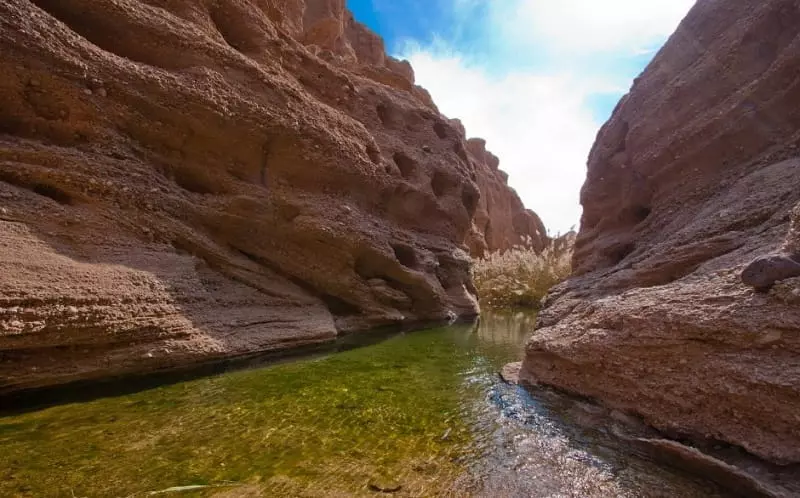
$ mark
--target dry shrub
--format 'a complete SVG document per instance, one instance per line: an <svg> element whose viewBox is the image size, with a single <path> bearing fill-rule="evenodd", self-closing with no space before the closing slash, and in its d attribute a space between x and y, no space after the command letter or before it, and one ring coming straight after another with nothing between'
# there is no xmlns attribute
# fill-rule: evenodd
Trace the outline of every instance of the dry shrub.
<svg viewBox="0 0 800 498"><path fill-rule="evenodd" d="M473 278L478 292L480 303L483 307L493 309L523 307L538 308L541 300L553 286L567 278L571 272L571 262L574 237L564 237L557 240L539 254L529 248L515 248L503 253L495 252L481 259L475 260L473 266Z"/></svg>

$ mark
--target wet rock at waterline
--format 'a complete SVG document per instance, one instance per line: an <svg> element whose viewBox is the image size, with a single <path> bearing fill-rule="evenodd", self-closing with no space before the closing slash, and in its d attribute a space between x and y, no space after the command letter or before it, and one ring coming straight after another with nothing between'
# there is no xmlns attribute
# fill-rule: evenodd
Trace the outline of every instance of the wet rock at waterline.
<svg viewBox="0 0 800 498"><path fill-rule="evenodd" d="M622 100L600 132L589 159L588 176L582 191L583 217L575 248L575 277L553 289L527 347L522 376L602 401L607 406L636 414L663 433L687 441L719 441L778 465L800 464L800 315L797 267L790 255L800 253L800 211L800 86L800 4L789 0L729 2L700 1Z"/></svg>
<svg viewBox="0 0 800 498"><path fill-rule="evenodd" d="M509 384L518 384L520 381L520 373L522 366L522 362L513 362L515 363L510 363L503 366L499 373L500 378L505 382Z"/></svg>
<svg viewBox="0 0 800 498"><path fill-rule="evenodd" d="M442 117L425 90L415 85L411 65L386 56L381 39L354 20L342 2L287 0L276 7L269 2L19 0L0 3L0 294L0 391L120 373L172 367L200 360L330 341L338 334L377 326L476 315L477 305L468 270L468 252L503 248L524 241L540 248L546 239L540 220L524 209L481 140L467 140L461 123Z"/></svg>

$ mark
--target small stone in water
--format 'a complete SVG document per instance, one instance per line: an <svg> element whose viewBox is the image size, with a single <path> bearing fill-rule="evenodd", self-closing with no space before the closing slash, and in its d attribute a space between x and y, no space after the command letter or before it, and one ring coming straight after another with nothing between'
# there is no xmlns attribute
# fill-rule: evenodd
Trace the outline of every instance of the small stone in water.
<svg viewBox="0 0 800 498"><path fill-rule="evenodd" d="M370 490L383 493L396 493L402 489L402 485L396 482L388 480L384 481L385 480L376 479L371 481L368 486Z"/></svg>

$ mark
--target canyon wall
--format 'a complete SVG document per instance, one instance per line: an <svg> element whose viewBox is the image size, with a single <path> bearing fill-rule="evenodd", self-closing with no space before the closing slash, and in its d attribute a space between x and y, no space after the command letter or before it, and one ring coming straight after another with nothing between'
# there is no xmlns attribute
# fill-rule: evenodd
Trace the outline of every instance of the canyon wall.
<svg viewBox="0 0 800 498"><path fill-rule="evenodd" d="M481 193L481 197L473 221L473 226L467 240L472 255L481 257L491 252L504 251L513 247L529 247L540 253L548 244L549 240L543 221L532 211L526 209L517 195L508 185L508 175L499 168L499 159L486 149L485 140L474 138L467 140L467 151L476 164L475 180Z"/></svg>
<svg viewBox="0 0 800 498"><path fill-rule="evenodd" d="M733 446L781 466L800 463L800 283L800 211L792 211L800 199L800 6L795 0L700 0L618 105L609 121L602 128L589 157L588 174L581 196L584 212L574 256L575 276L552 291L526 349L523 376L528 382L548 384L604 401L610 407L637 415L674 439Z"/></svg>
<svg viewBox="0 0 800 498"><path fill-rule="evenodd" d="M342 334L380 326L476 315L478 309L469 275L469 251L497 250L524 239L537 246L547 240L538 218L525 210L481 142L467 141L462 126L441 116L427 92L415 84L411 65L386 56L381 39L353 19L341 0L10 0L0 5L0 392L102 376L167 368L199 361L329 341Z"/></svg>

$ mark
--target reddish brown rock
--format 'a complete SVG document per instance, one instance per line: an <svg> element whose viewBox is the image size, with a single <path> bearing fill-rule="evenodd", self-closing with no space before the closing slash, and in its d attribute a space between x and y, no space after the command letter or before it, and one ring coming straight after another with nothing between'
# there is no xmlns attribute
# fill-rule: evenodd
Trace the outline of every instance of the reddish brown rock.
<svg viewBox="0 0 800 498"><path fill-rule="evenodd" d="M777 464L800 463L800 316L798 279L780 280L793 274L785 271L769 293L759 293L741 281L743 270L754 258L773 253L796 254L800 244L796 226L790 232L790 214L800 197L800 4L792 0L744 1L700 1L626 95L600 133L589 159L588 176L582 192L584 214L575 249L576 276L554 290L528 345L522 376L596 398L617 409L636 413L672 437L727 442Z"/></svg>
<svg viewBox="0 0 800 498"><path fill-rule="evenodd" d="M532 248L540 252L550 243L545 227L540 218L532 211L525 208L515 191L508 186L508 175L499 168L499 159L485 149L486 143L483 139L474 138L467 141L467 150L475 165L475 178L481 194L468 241L471 253L476 256L482 256L488 252L504 251L516 246Z"/></svg>
<svg viewBox="0 0 800 498"><path fill-rule="evenodd" d="M377 326L475 315L478 310L469 276L466 238L473 235L473 216L480 203L478 162L465 152L465 136L440 115L425 91L415 85L410 65L385 56L382 41L351 18L341 0L275 0L212 2L193 0L16 0L0 3L0 356L0 391L172 366L208 359L328 341L340 334Z"/></svg>

